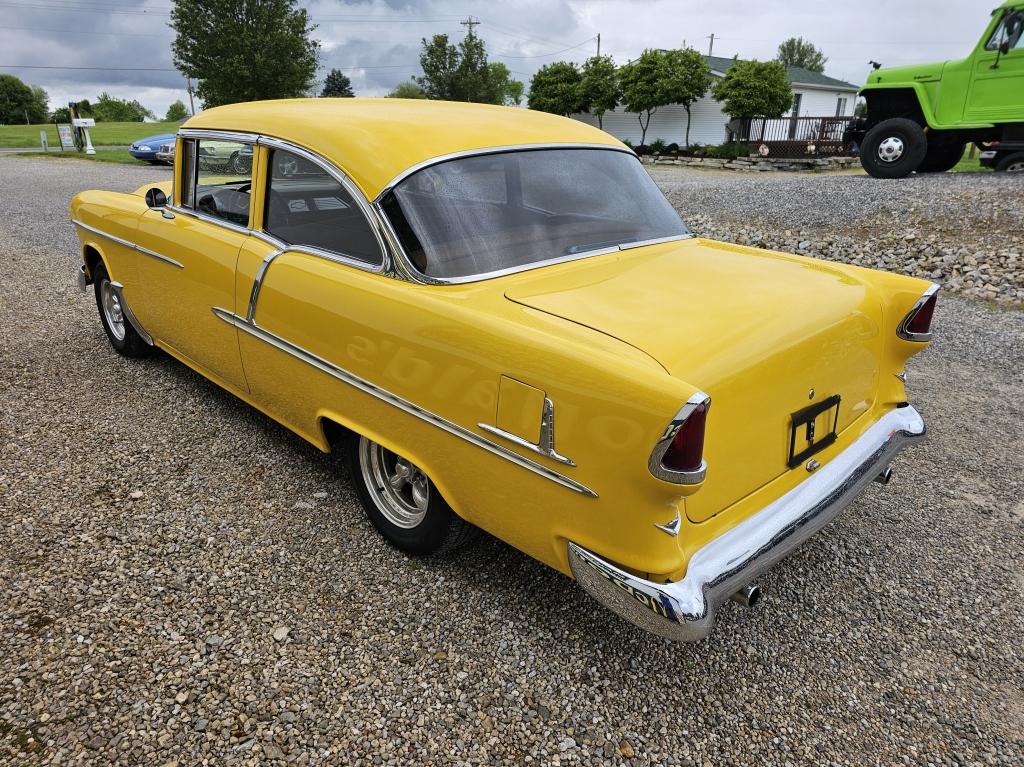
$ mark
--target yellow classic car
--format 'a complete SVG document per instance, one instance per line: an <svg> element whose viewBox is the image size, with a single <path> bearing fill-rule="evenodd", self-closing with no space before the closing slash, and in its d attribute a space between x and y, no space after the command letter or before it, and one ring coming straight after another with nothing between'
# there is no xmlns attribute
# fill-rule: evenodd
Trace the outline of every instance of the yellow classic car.
<svg viewBox="0 0 1024 767"><path fill-rule="evenodd" d="M896 452L925 436L924 420L906 399L904 363L928 343L937 287L928 281L693 237L627 146L580 122L525 109L391 99L303 99L240 104L210 109L190 119L178 133L173 181L130 194L87 190L73 199L70 212L81 242L81 287L92 283L104 330L117 353L139 358L157 346L322 449L347 451L352 482L372 523L394 546L416 555L448 551L481 528L578 581L599 602L642 628L673 639L694 641L707 636L724 601L756 602L758 576L836 516L873 480L887 482ZM203 163L209 157L251 157L244 163Z"/></svg>

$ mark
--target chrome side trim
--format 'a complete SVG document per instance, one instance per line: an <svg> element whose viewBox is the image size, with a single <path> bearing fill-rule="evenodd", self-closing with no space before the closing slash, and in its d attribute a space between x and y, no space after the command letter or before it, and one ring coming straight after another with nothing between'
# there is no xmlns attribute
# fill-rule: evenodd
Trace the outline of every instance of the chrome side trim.
<svg viewBox="0 0 1024 767"><path fill-rule="evenodd" d="M623 243L618 246L618 250L624 251L642 247L688 239L692 239L694 235L688 232L684 234L675 235L632 242Z"/></svg>
<svg viewBox="0 0 1024 767"><path fill-rule="evenodd" d="M382 189L373 202L378 203L400 182L417 172L431 166L458 159L477 156L514 152L553 149L595 149L615 151L635 155L632 150L624 146L617 146L612 144L590 143L538 143L532 144L506 145L459 151L437 156L420 162L404 170L396 176Z"/></svg>
<svg viewBox="0 0 1024 767"><path fill-rule="evenodd" d="M76 226L142 254L156 259L178 268L183 269L184 265L176 260L158 253L116 236L112 235L82 222L78 220L72 219L72 223Z"/></svg>
<svg viewBox="0 0 1024 767"><path fill-rule="evenodd" d="M191 209L177 206L178 205L167 204L164 209L183 215L228 229L237 233L247 235L253 232L248 226L244 226ZM249 215L251 220L252 211L250 210Z"/></svg>
<svg viewBox="0 0 1024 767"><path fill-rule="evenodd" d="M516 435L486 423L478 423L477 426L482 430L558 462L573 467L577 466L574 460L559 454L554 447L554 412L553 401L545 396L541 420L539 441L535 444Z"/></svg>
<svg viewBox="0 0 1024 767"><path fill-rule="evenodd" d="M940 288L938 284L932 283L915 303L911 309L903 319L897 329L897 334L899 338L910 341L919 342L926 342L931 340L933 336L933 332L921 333L914 333L907 330L907 327L917 313L927 301L930 298L937 293Z"/></svg>
<svg viewBox="0 0 1024 767"><path fill-rule="evenodd" d="M701 405L710 408L711 398L705 393L699 390L687 400L670 422L656 444L649 458L648 467L652 475L665 481L677 484L688 485L697 484L704 481L707 471L707 464L702 460L699 468L693 471L676 471L668 469L662 464L662 460L677 433L696 408Z"/></svg>
<svg viewBox="0 0 1024 767"><path fill-rule="evenodd" d="M498 444L486 439L336 365L260 327L255 323L222 308L215 307L211 310L217 317L243 331L349 385L470 443L562 486L588 497L598 497L596 493L588 487Z"/></svg>
<svg viewBox="0 0 1024 767"><path fill-rule="evenodd" d="M254 322L254 315L259 294L267 271L271 263L280 255L285 252L285 248L280 248L269 253L265 256L257 270L252 286L245 319L250 324Z"/></svg>
<svg viewBox="0 0 1024 767"><path fill-rule="evenodd" d="M829 459L819 470L788 492L697 550L690 558L684 579L673 583L658 583L632 575L571 541L568 545L568 559L574 577L591 596L619 615L647 631L678 641L699 641L711 632L721 604L809 539L831 521L860 494L905 446L921 441L927 432L924 421L913 407L907 406L888 411L843 451Z"/></svg>
<svg viewBox="0 0 1024 767"><path fill-rule="evenodd" d="M115 293L120 304L123 315L129 322L145 343L150 346L154 345L153 339L144 329L132 311L123 294L124 287L120 282L111 281L110 285Z"/></svg>

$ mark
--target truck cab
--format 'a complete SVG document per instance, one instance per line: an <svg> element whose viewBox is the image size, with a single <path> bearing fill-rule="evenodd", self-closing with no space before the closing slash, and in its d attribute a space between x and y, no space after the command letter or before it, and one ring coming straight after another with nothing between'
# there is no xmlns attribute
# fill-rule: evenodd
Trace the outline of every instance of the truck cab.
<svg viewBox="0 0 1024 767"><path fill-rule="evenodd" d="M1024 0L1009 0L995 10L972 52L965 59L920 65L874 69L859 93L866 101L867 113L852 125L846 138L858 148L865 171L876 178L900 178L915 172L943 172L952 168L959 160L967 143L973 142L982 147L982 162L1000 170L1024 170Z"/></svg>

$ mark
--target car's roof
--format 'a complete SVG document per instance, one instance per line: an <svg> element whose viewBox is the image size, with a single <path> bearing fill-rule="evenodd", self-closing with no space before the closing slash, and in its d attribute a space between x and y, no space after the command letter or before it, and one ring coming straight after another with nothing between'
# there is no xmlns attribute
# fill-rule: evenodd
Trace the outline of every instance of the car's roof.
<svg viewBox="0 0 1024 767"><path fill-rule="evenodd" d="M234 104L205 110L187 121L183 128L250 132L280 138L315 151L343 168L371 200L395 177L419 163L448 154L504 146L542 144L602 144L622 148L618 139L579 121L521 108L426 100L330 98L311 98Z"/></svg>
<svg viewBox="0 0 1024 767"><path fill-rule="evenodd" d="M148 141L161 140L169 138L174 138L176 134L172 133L162 133L160 134L155 134L142 138L138 139L135 143Z"/></svg>

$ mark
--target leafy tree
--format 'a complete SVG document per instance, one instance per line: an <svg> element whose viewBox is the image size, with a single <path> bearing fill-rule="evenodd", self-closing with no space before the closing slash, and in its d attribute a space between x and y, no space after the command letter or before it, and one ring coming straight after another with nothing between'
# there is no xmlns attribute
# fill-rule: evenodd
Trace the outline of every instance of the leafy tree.
<svg viewBox="0 0 1024 767"><path fill-rule="evenodd" d="M15 76L7 74L0 74L0 124L23 123L45 123L48 112L48 98L46 92L38 86L29 86Z"/></svg>
<svg viewBox="0 0 1024 767"><path fill-rule="evenodd" d="M99 96L96 104L92 106L92 114L97 121L110 122L142 122L145 118L155 119L155 115L136 100L130 101L116 98L103 91Z"/></svg>
<svg viewBox="0 0 1024 767"><path fill-rule="evenodd" d="M522 97L522 84L512 79L509 70L502 64L488 63L485 43L470 30L457 46L452 44L446 34L434 35L429 41L423 38L420 64L424 75L413 78L429 99L499 104L514 102Z"/></svg>
<svg viewBox="0 0 1024 767"><path fill-rule="evenodd" d="M712 90L713 98L724 103L723 110L734 119L748 119L756 117L778 118L792 106L792 93L790 80L784 66L780 62L735 61L722 79L717 82Z"/></svg>
<svg viewBox="0 0 1024 767"><path fill-rule="evenodd" d="M823 73L827 59L820 50L809 41L805 41L802 37L791 37L779 45L776 60L785 66L791 66L798 67L819 73Z"/></svg>
<svg viewBox="0 0 1024 767"><path fill-rule="evenodd" d="M325 79L324 85L320 96L325 98L328 97L345 97L350 98L355 96L349 77L337 69L332 69Z"/></svg>
<svg viewBox="0 0 1024 767"><path fill-rule="evenodd" d="M175 0L171 13L171 25L176 34L172 47L175 65L182 73L198 80L197 93L207 107L243 101L304 96L313 86L319 55L319 43L309 37L315 28L306 10L298 6L297 0Z"/></svg>
<svg viewBox="0 0 1024 767"><path fill-rule="evenodd" d="M582 75L575 63L562 61L545 65L535 73L531 81L528 103L530 109L542 111L566 116L581 112L587 111L589 105L585 102L582 87Z"/></svg>
<svg viewBox="0 0 1024 767"><path fill-rule="evenodd" d="M663 91L662 100L667 104L682 104L687 112L687 123L685 135L685 145L689 147L689 137L691 118L691 108L694 102L703 97L711 87L713 80L710 68L704 56L693 49L673 50L664 52L664 73L661 85Z"/></svg>
<svg viewBox="0 0 1024 767"><path fill-rule="evenodd" d="M606 111L612 110L617 106L621 96L617 72L613 59L609 56L592 56L583 64L581 73L582 77L580 85L582 101L588 105L588 111L596 116L599 124L599 128L603 128L603 116Z"/></svg>
<svg viewBox="0 0 1024 767"><path fill-rule="evenodd" d="M387 95L388 98L415 99L426 99L427 97L422 88L413 82L404 82L395 86Z"/></svg>
<svg viewBox="0 0 1024 767"><path fill-rule="evenodd" d="M177 100L169 106L165 116L165 121L170 122L178 122L187 118L189 114L184 104L181 100Z"/></svg>
<svg viewBox="0 0 1024 767"><path fill-rule="evenodd" d="M67 107L60 107L51 112L49 118L49 122L54 123L69 123L71 118L69 110Z"/></svg>
<svg viewBox="0 0 1024 767"><path fill-rule="evenodd" d="M641 145L646 143L646 133L652 116L659 107L672 103L667 99L667 93L663 83L668 67L665 51L647 49L635 60L620 68L619 77L624 105L627 111L636 113L642 130Z"/></svg>

